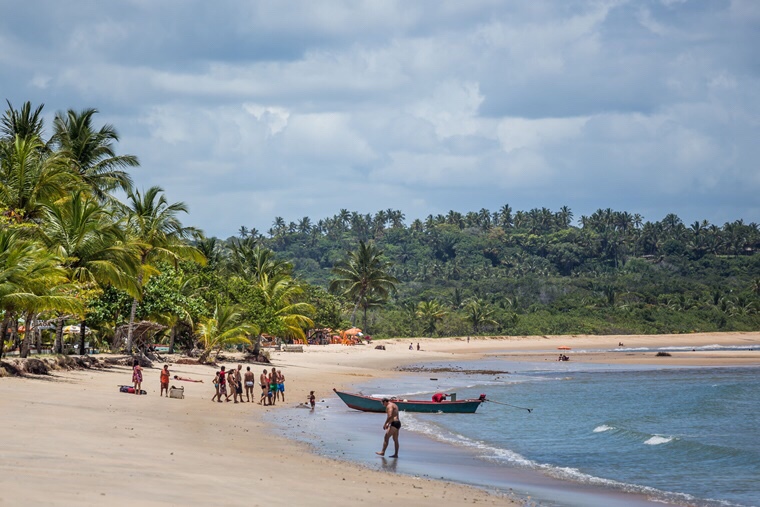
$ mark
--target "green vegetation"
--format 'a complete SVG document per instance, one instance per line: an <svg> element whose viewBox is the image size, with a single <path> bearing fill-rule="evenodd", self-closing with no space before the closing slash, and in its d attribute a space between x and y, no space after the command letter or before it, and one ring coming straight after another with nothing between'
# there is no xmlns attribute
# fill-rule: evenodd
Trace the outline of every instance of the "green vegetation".
<svg viewBox="0 0 760 507"><path fill-rule="evenodd" d="M127 170L138 165L137 157L117 154L118 133L112 126L95 127L96 109L56 114L51 137L45 140L41 109L27 103L17 110L9 103L0 123L0 345L26 356L31 349L84 350L86 340L97 347L128 351L161 341L185 351L195 349L204 361L226 347L256 347L262 334L301 342L313 328L344 329L355 324L360 311L363 330L377 337L556 334L685 333L699 331L747 331L760 329L760 229L739 219L719 226L704 221L686 225L673 213L654 223L638 215L605 209L574 221L571 209L514 211L507 204L494 212L486 209L465 213L453 211L406 224L403 212L389 209L366 215L342 209L334 217L288 223L278 216L266 235L242 225L236 238L212 238L180 221L188 209L183 202L171 202L160 187L137 191ZM77 337L65 332L73 324L79 325ZM126 194L126 203L116 199L115 191Z"/></svg>

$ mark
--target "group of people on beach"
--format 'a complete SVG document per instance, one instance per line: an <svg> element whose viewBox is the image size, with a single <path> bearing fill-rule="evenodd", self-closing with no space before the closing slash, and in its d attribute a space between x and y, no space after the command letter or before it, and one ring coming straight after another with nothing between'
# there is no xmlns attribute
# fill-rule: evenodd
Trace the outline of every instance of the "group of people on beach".
<svg viewBox="0 0 760 507"><path fill-rule="evenodd" d="M133 372L132 379L133 389L125 392L133 393L138 395L143 394L148 394L142 389L143 375L143 370L138 360L134 360L133 365ZM169 397L169 388L170 380L172 377L167 364L164 364L162 369L160 372L160 396L164 396ZM178 381L198 383L202 383L204 380L198 380L187 377L182 377L178 375L173 375L173 379Z"/></svg>
<svg viewBox="0 0 760 507"><path fill-rule="evenodd" d="M246 371L242 374L242 365L238 364L236 369L226 370L226 366L221 366L214 379L215 394L210 401L222 402L222 396L229 403L231 395L234 403L256 401L255 389L256 383L255 375L251 370L250 366L246 367ZM261 395L258 403L265 405L275 405L277 401L285 402L285 377L282 370L278 371L273 366L270 373L265 368L259 376L259 386L261 390ZM246 400L242 399L245 393Z"/></svg>

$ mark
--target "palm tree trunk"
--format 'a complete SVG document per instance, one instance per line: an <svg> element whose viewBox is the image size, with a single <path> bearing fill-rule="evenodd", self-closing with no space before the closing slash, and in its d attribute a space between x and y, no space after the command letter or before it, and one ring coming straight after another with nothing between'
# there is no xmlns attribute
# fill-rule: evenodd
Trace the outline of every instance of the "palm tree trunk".
<svg viewBox="0 0 760 507"><path fill-rule="evenodd" d="M54 353L59 354L63 354L63 330L64 318L59 316L56 320L56 330L54 346Z"/></svg>
<svg viewBox="0 0 760 507"><path fill-rule="evenodd" d="M129 322L127 340L126 349L126 353L132 355L133 339L134 323L135 319L137 306L138 302L137 298L134 298L132 304L130 314L130 318ZM140 289L142 289L143 274L144 273L140 272L137 279L137 284Z"/></svg>
<svg viewBox="0 0 760 507"><path fill-rule="evenodd" d="M5 316L7 317L3 320L0 329L0 360L4 355L5 351L4 349L6 340L8 335L7 331L10 323L9 317Z"/></svg>
<svg viewBox="0 0 760 507"><path fill-rule="evenodd" d="M169 352L168 350L169 355L174 353L175 340L176 334L176 330L177 326L175 325L176 326L172 326L170 333Z"/></svg>
<svg viewBox="0 0 760 507"><path fill-rule="evenodd" d="M24 336L20 343L20 354L19 354L21 358L27 358L29 354L29 334L30 329L25 329ZM18 336L18 319L15 319L14 324L14 329L17 336ZM27 314L25 327L29 327L29 319Z"/></svg>
<svg viewBox="0 0 760 507"><path fill-rule="evenodd" d="M128 327L128 331L126 347L126 353L132 355L133 339L134 323L136 314L136 310L138 302L136 298L134 298L132 304L130 314L130 318Z"/></svg>
<svg viewBox="0 0 760 507"><path fill-rule="evenodd" d="M80 355L86 355L85 350L85 336L86 330L85 321L80 322L80 336L79 351Z"/></svg>

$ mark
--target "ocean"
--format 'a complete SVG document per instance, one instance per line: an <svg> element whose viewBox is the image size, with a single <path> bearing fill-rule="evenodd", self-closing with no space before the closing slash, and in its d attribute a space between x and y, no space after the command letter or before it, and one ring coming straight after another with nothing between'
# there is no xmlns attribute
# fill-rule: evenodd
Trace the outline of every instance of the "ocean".
<svg viewBox="0 0 760 507"><path fill-rule="evenodd" d="M373 454L382 444L384 414L369 414L350 410L331 393L318 393L322 400L314 413L299 408L272 414L272 418L290 435L310 443L319 453L380 469L471 484L522 499L526 505L591 506L674 504L705 507L728 506L760 506L760 435L760 367L699 368L604 365L567 362L521 363L487 359L481 361L417 365L424 371L406 373L401 377L353 386L353 390L370 395L393 395L410 399L426 399L436 391L456 392L459 399L478 397L483 392L494 403L486 403L474 414L402 414L401 451L399 460L381 459Z"/></svg>

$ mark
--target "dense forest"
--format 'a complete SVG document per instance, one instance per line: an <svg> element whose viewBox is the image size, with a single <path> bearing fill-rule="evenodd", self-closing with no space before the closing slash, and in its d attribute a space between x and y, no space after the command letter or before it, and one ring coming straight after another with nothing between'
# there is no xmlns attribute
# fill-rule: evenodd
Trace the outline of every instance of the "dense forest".
<svg viewBox="0 0 760 507"><path fill-rule="evenodd" d="M402 211L390 209L367 215L342 209L334 217L287 223L277 216L266 233L242 226L237 236L220 240L182 222L187 206L170 200L162 188L136 189L128 170L140 166L137 156L117 154L118 133L112 125L96 126L97 110L58 112L47 136L40 106L35 108L28 102L18 109L9 104L0 122L0 353L86 352L86 347L131 352L158 343L199 354L201 362L228 346L255 348L262 338L303 342L315 328L337 330L356 325L375 337L453 336L479 334L659 333L758 329L760 322L760 229L739 219L719 226L703 221L687 225L673 213L653 223L636 214L606 209L576 219L569 208L514 211L508 204L495 211L456 212L407 221Z"/></svg>
<svg viewBox="0 0 760 507"><path fill-rule="evenodd" d="M239 236L255 239L295 264L295 274L315 285L328 286L334 264L361 241L374 243L390 263L389 272L398 280L396 294L385 304L371 301L367 328L378 336L444 336L472 334L680 333L700 331L757 330L760 326L760 255L760 231L756 223L745 224L741 219L718 226L705 221L685 225L674 213L656 221L646 221L640 215L605 208L576 220L569 208L516 211L506 204L497 211L457 212L417 219L407 225L402 211L387 209L371 215L342 210L333 217L314 222L308 217L287 224L277 217L265 235L241 226Z"/></svg>

